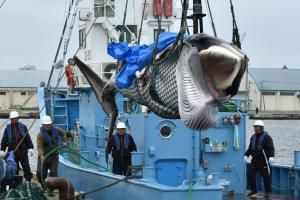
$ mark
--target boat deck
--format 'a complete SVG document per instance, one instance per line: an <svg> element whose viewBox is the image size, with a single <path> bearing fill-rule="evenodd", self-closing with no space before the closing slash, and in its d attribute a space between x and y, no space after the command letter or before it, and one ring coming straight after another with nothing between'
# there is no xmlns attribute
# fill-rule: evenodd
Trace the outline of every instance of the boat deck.
<svg viewBox="0 0 300 200"><path fill-rule="evenodd" d="M269 198L265 198L264 196L264 192L258 192L258 193L250 197L248 197L245 195L224 196L223 195L223 200L265 200L263 199L270 200L295 200L300 198L291 197L293 196L282 195L274 193L270 193Z"/></svg>

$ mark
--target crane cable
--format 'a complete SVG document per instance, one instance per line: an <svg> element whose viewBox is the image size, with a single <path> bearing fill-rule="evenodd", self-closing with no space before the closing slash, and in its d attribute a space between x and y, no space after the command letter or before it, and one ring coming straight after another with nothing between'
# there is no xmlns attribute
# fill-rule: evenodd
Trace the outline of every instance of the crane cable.
<svg viewBox="0 0 300 200"><path fill-rule="evenodd" d="M1 9L2 7L6 1L7 0L3 0L3 1L0 6Z"/></svg>

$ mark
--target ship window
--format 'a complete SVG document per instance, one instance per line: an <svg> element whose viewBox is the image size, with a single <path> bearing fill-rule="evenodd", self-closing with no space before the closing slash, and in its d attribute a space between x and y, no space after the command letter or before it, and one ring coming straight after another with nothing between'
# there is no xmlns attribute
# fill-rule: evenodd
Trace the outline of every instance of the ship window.
<svg viewBox="0 0 300 200"><path fill-rule="evenodd" d="M86 33L85 29L80 29L79 32L79 47L81 48L85 48L86 47L86 43L85 36L86 38Z"/></svg>
<svg viewBox="0 0 300 200"><path fill-rule="evenodd" d="M6 92L1 91L0 94L1 95L6 95Z"/></svg>
<svg viewBox="0 0 300 200"><path fill-rule="evenodd" d="M154 29L154 40L155 42L158 35L158 29ZM166 32L165 31L165 29L160 29L160 33Z"/></svg>
<svg viewBox="0 0 300 200"><path fill-rule="evenodd" d="M126 42L131 43L135 38L133 37L136 37L137 33L137 25L126 25L126 27L124 27L123 34L121 40ZM123 25L119 25L115 28L119 31L122 32Z"/></svg>
<svg viewBox="0 0 300 200"><path fill-rule="evenodd" d="M19 93L23 96L26 96L26 92L21 92Z"/></svg>
<svg viewBox="0 0 300 200"><path fill-rule="evenodd" d="M172 130L169 126L165 125L161 127L160 130L160 134L162 138L170 138L172 135Z"/></svg>
<svg viewBox="0 0 300 200"><path fill-rule="evenodd" d="M110 0L109 3L105 0L95 0L94 3L94 16L97 17L115 17L115 2L114 0Z"/></svg>

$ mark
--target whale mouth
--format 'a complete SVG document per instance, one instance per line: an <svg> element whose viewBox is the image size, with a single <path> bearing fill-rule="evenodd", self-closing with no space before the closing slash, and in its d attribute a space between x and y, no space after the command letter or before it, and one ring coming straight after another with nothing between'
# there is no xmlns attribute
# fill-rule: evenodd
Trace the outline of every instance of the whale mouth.
<svg viewBox="0 0 300 200"><path fill-rule="evenodd" d="M231 98L231 94L228 94L227 89L233 86L233 83L239 72L243 66L243 62L244 56L228 45L222 44L219 46L214 45L200 52L199 55L200 60L205 79L206 79L208 88L211 94L219 103L223 103L227 101Z"/></svg>
<svg viewBox="0 0 300 200"><path fill-rule="evenodd" d="M233 47L219 40L214 40L211 38L204 38L200 38L201 42L196 43L192 40L188 41L182 51L182 58L177 65L178 106L181 120L190 128L197 130L202 130L214 126L217 120L218 110L218 105L227 101L236 94L239 88L240 82L245 71L247 61L246 56ZM197 44L204 45L199 47Z"/></svg>

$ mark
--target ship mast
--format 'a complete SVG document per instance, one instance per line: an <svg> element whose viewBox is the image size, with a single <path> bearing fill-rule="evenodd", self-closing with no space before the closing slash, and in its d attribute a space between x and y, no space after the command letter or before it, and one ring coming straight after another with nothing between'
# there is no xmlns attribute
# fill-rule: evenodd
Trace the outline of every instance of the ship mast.
<svg viewBox="0 0 300 200"><path fill-rule="evenodd" d="M193 34L197 34L199 31L199 27L200 29L200 33L203 33L203 18L207 15L203 13L202 12L202 0L193 0L193 14L187 18L192 19L193 19Z"/></svg>

